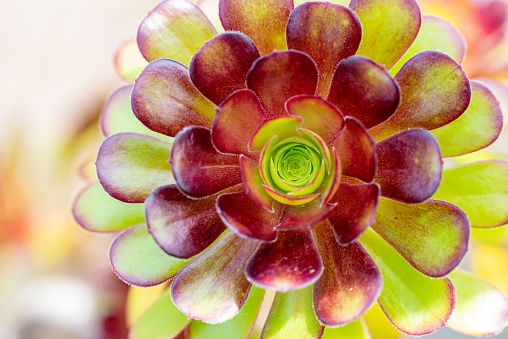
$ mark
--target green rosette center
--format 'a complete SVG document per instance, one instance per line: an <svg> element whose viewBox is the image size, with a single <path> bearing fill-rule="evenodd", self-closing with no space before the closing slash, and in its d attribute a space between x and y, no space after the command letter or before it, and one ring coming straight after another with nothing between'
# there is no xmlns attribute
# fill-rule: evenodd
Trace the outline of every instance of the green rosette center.
<svg viewBox="0 0 508 339"><path fill-rule="evenodd" d="M310 202L321 194L317 191L323 183L327 175L330 174L330 153L323 140L318 136L312 132L299 129L299 135L286 138L280 141L276 135L265 145L262 157L260 159L260 170L265 186L266 191L276 200L285 204L294 205L301 205Z"/></svg>

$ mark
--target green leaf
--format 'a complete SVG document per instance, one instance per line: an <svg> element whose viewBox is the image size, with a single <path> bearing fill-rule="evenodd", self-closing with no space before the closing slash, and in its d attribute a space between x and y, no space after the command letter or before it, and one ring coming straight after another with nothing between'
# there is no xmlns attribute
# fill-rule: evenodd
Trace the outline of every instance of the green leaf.
<svg viewBox="0 0 508 339"><path fill-rule="evenodd" d="M146 224L141 224L128 230L123 233L113 242L110 252L111 263L114 271L119 277L128 283L137 286L145 287L159 284L175 276L178 271L190 261L176 258L165 253L157 244L148 232Z"/></svg>
<svg viewBox="0 0 508 339"><path fill-rule="evenodd" d="M276 135L280 142L289 137L300 136L296 130L301 127L303 120L300 116L283 115L283 116L276 117L265 121L255 133L250 141L249 146L249 150L262 150L266 143Z"/></svg>
<svg viewBox="0 0 508 339"><path fill-rule="evenodd" d="M237 315L224 323L212 325L199 321L195 320L191 322L189 330L190 339L205 339L216 338L239 339L247 338L258 315L265 291L259 287L252 286L245 304Z"/></svg>
<svg viewBox="0 0 508 339"><path fill-rule="evenodd" d="M413 205L397 202L391 199L381 198L375 222L371 227L387 241L415 268L428 276L439 277L446 275L459 264L467 250L470 229L468 220L465 214L457 207L442 201L428 200L422 203Z"/></svg>
<svg viewBox="0 0 508 339"><path fill-rule="evenodd" d="M121 202L111 197L102 187L99 183L93 183L80 192L73 206L73 213L75 218L80 225L89 231L102 232L110 232L119 231L138 224L145 221L144 208L144 204L130 204Z"/></svg>
<svg viewBox="0 0 508 339"><path fill-rule="evenodd" d="M387 316L398 329L405 333L413 335L421 335L430 333L444 326L453 309L455 296L454 289L449 280L445 278L439 279L433 279L422 274L416 270L407 262L387 243L371 229L367 229L359 240L363 247L371 256L380 270L383 277L383 288L378 301Z"/></svg>
<svg viewBox="0 0 508 339"><path fill-rule="evenodd" d="M162 139L166 141L171 141L174 139L153 131L148 128L139 121L134 114L131 107L131 96L133 85L128 85L118 89L113 93L109 97L102 109L100 119L100 127L103 133L107 137L116 134L129 132L147 135Z"/></svg>
<svg viewBox="0 0 508 339"><path fill-rule="evenodd" d="M167 288L166 284L161 284L151 287L143 287L129 286L125 308L126 308L126 321L128 327L132 327L146 311L153 304L163 295Z"/></svg>
<svg viewBox="0 0 508 339"><path fill-rule="evenodd" d="M378 142L399 132L414 128L420 128L431 130L439 128L452 122L462 115L469 105L471 98L471 87L468 77L460 65L449 56L439 51L428 50L419 53L407 61L394 78L400 88L401 99L400 104L394 114L387 120L369 129L370 135Z"/></svg>
<svg viewBox="0 0 508 339"><path fill-rule="evenodd" d="M471 236L474 238L479 240L483 242L500 245L504 245L504 243L508 243L508 225L504 225L499 227L493 228L475 228L471 229Z"/></svg>
<svg viewBox="0 0 508 339"><path fill-rule="evenodd" d="M261 336L264 339L283 339L294 338L297 333L299 339L309 339L320 338L323 332L324 327L318 321L315 315L312 305L312 286L298 290L291 291L286 293L277 293Z"/></svg>
<svg viewBox="0 0 508 339"><path fill-rule="evenodd" d="M427 15L422 17L422 23L418 35L413 43L407 51L391 70L389 73L393 76L397 73L407 60L419 53L428 50L434 50L442 52L450 56L458 63L462 63L465 56L466 48L465 40L464 39L458 30L457 30L447 22L436 16L429 16Z"/></svg>
<svg viewBox="0 0 508 339"><path fill-rule="evenodd" d="M485 161L466 165L444 171L441 183L437 191L432 198L449 202L459 207L465 212L469 219L472 227L494 227L508 223L508 162L500 161Z"/></svg>
<svg viewBox="0 0 508 339"><path fill-rule="evenodd" d="M440 144L443 157L448 157L466 154L479 150L488 146L496 140L501 132L503 124L503 116L499 103L496 98L488 88L477 82L471 81L472 96L471 101L467 109L460 117L448 124L431 132L436 138Z"/></svg>
<svg viewBox="0 0 508 339"><path fill-rule="evenodd" d="M241 31L251 38L256 45L262 55L268 54L276 50L286 50L285 38L286 26L290 13L293 9L293 0L280 0L276 1L256 0L221 0L219 7L219 14L222 25L226 31Z"/></svg>
<svg viewBox="0 0 508 339"><path fill-rule="evenodd" d="M412 0L352 0L350 6L358 16L362 25L362 40L356 55L366 56L387 69L390 69L409 47L416 37L420 28L421 20L420 10L416 1Z"/></svg>
<svg viewBox="0 0 508 339"><path fill-rule="evenodd" d="M231 319L239 312L247 299L251 284L246 278L244 269L247 261L253 254L260 243L241 238L231 232L226 231L224 235L193 261L180 271L173 281L172 286L173 299L178 308L191 318L211 324L219 324Z"/></svg>
<svg viewBox="0 0 508 339"><path fill-rule="evenodd" d="M172 145L155 138L144 135L131 133L120 133L109 137L103 142L100 148L96 163L98 178L104 189L113 197L124 202L139 203L143 202L154 189L166 185L173 184L174 180L169 162Z"/></svg>
<svg viewBox="0 0 508 339"><path fill-rule="evenodd" d="M151 61L163 58L175 60L185 65L188 65L194 53L207 41L213 38L216 33L212 25L202 11L192 3L182 0L168 0L162 2L150 12L140 25L138 32L137 39L139 48L146 60Z"/></svg>
<svg viewBox="0 0 508 339"><path fill-rule="evenodd" d="M456 306L447 324L451 328L455 330L471 336L487 336L496 334L502 331L508 324L508 301L502 293L488 282L465 271L460 270L456 270L449 275L456 289L457 295Z"/></svg>
<svg viewBox="0 0 508 339"><path fill-rule="evenodd" d="M190 319L178 310L171 299L171 295L168 288L168 291L153 304L146 311L139 319L130 332L129 339L167 339L175 337L180 332L189 324Z"/></svg>
<svg viewBox="0 0 508 339"><path fill-rule="evenodd" d="M335 328L326 327L321 339L371 339L370 334L363 318L359 319L341 327Z"/></svg>

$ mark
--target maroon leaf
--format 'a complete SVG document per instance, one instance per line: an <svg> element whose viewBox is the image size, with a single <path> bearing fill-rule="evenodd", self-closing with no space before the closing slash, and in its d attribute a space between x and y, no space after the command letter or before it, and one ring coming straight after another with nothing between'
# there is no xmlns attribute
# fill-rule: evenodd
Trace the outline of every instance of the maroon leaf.
<svg viewBox="0 0 508 339"><path fill-rule="evenodd" d="M354 117L360 121L368 129L388 119L396 110L399 104L400 95L398 85L383 67L364 57L356 56L352 56L340 63L335 71L331 85L330 92L328 96L328 100L339 108L344 115Z"/></svg>
<svg viewBox="0 0 508 339"><path fill-rule="evenodd" d="M374 262L361 246L356 242L346 246L341 246L337 244L327 222L324 222L313 230L318 248L325 267L322 277L314 284L313 294L314 308L318 319L327 326L339 326L350 322L356 319L368 309L376 300L381 292L382 282L382 277Z"/></svg>
<svg viewBox="0 0 508 339"><path fill-rule="evenodd" d="M279 292L286 292L290 290L299 289L314 283L321 275L323 270L323 266L319 255L312 239L310 232L300 232L298 233L280 233L277 241L273 243L262 244L248 263L246 269L246 275L249 280L258 286L269 289L273 289Z"/></svg>
<svg viewBox="0 0 508 339"><path fill-rule="evenodd" d="M333 210L328 218L338 243L342 245L350 244L360 236L366 228L370 226L375 220L376 212L378 207L380 192L379 184L374 183L358 185L352 185L345 183L341 183L337 192L332 200L333 203L336 203L339 207Z"/></svg>
<svg viewBox="0 0 508 339"><path fill-rule="evenodd" d="M260 57L258 50L250 38L243 34L238 32L226 32L209 41L194 55L189 67L190 78L198 90L206 97L218 105L232 93L237 90L244 89L246 76L248 71L255 60Z"/></svg>
<svg viewBox="0 0 508 339"><path fill-rule="evenodd" d="M442 174L442 166L443 162L441 156L439 146L436 140L428 131L421 129L415 129L399 133L377 144L377 148L379 163L379 167L376 180L381 186L382 195L406 203L420 203L431 197L438 188Z"/></svg>
<svg viewBox="0 0 508 339"><path fill-rule="evenodd" d="M326 218L334 209L337 205L336 203L321 205L321 198L317 198L312 201L304 205L290 206L287 207L287 213L283 221L276 228L277 231L299 231L308 230L318 223Z"/></svg>
<svg viewBox="0 0 508 339"><path fill-rule="evenodd" d="M238 157L218 153L215 149L212 144L209 130L201 127L188 127L181 131L176 137L174 142L170 160L173 174L175 178L178 188L185 194L194 198L202 198L216 193L226 188L240 183L241 179L239 171Z"/></svg>
<svg viewBox="0 0 508 339"><path fill-rule="evenodd" d="M236 193L224 194L218 197L216 207L219 215L228 228L239 236L246 238L268 242L276 241L277 235L274 229L279 222L281 211L282 213L282 205L278 203L273 202L274 212L270 212L260 207L244 192Z"/></svg>
<svg viewBox="0 0 508 339"><path fill-rule="evenodd" d="M191 81L186 67L173 60L161 59L148 64L136 81L132 94L132 108L134 113L140 121L153 131L173 137L183 128L190 125L210 128L215 112L215 106L194 87Z"/></svg>
<svg viewBox="0 0 508 339"><path fill-rule="evenodd" d="M302 117L303 121L302 127L317 133L320 137L326 141L330 140L337 136L344 127L344 118L340 111L337 108L318 96L312 96L300 95L289 99L286 103L286 109L290 115L296 115Z"/></svg>
<svg viewBox="0 0 508 339"><path fill-rule="evenodd" d="M246 262L258 246L257 242L240 238L229 232L224 235L218 242L181 270L174 279L171 288L171 295L176 306L190 318L196 319L212 324L220 323L230 319L239 312L247 298L251 285L246 278L244 271Z"/></svg>
<svg viewBox="0 0 508 339"><path fill-rule="evenodd" d="M264 0L221 0L219 3L219 14L221 22L225 30L230 31L238 31L244 33L250 37L259 49L262 55L270 53L275 50L282 50L286 49L285 36L285 29L290 13L293 9L294 5L292 0L272 0L268 1Z"/></svg>
<svg viewBox="0 0 508 339"><path fill-rule="evenodd" d="M266 113L261 106L254 92L250 90L239 90L231 95L219 106L212 125L212 141L217 150L224 153L241 154L255 157L255 153L249 152L248 145L253 135L266 117Z"/></svg>
<svg viewBox="0 0 508 339"><path fill-rule="evenodd" d="M170 185L159 188L152 192L146 201L145 206L145 213L149 231L152 235L160 247L167 253L173 256L181 258L189 258L198 254L210 245L226 229L216 212L215 205L216 196L195 200L189 199L179 191L175 185Z"/></svg>
<svg viewBox="0 0 508 339"><path fill-rule="evenodd" d="M467 76L460 65L447 55L436 51L423 51L407 61L394 78L400 87L401 97L400 105L394 114L388 120L368 131L378 141L410 128L422 128L430 130L446 125L459 117L468 107L471 97L471 88Z"/></svg>
<svg viewBox="0 0 508 339"><path fill-rule="evenodd" d="M290 98L297 95L314 95L316 89L318 77L318 72L314 61L305 54L297 51L285 51L283 52L275 52L259 59L254 63L247 76L247 87L256 93L265 109L271 117L287 114L285 107L285 102Z"/></svg>
<svg viewBox="0 0 508 339"><path fill-rule="evenodd" d="M361 25L357 17L351 9L330 3L316 2L309 2L296 7L290 16L286 30L287 47L307 53L316 61L319 71L319 78L318 93L324 97L328 94L332 77L335 69L340 61L356 53L360 44L362 33Z"/></svg>
<svg viewBox="0 0 508 339"><path fill-rule="evenodd" d="M337 138L328 143L330 147L335 147L340 159L340 163L342 168L342 174L355 177L365 182L371 182L375 176L377 168L377 156L374 142L366 130L360 122L354 118L346 117L345 125L344 129Z"/></svg>

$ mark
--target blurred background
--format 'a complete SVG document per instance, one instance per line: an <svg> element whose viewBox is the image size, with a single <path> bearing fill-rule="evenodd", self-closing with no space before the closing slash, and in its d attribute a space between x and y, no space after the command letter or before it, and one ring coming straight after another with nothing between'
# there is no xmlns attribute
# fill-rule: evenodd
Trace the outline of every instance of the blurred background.
<svg viewBox="0 0 508 339"><path fill-rule="evenodd" d="M125 307L128 287L113 275L109 265L108 250L114 236L109 234L93 234L82 229L73 220L71 209L74 196L85 183L77 172L94 158L102 140L97 123L102 104L111 92L125 83L115 72L114 63L115 54L121 44L134 38L141 21L159 0L100 0L77 1L50 0L42 1L29 0L21 2L0 0L0 175L0 339L86 339L127 338ZM485 0L419 0L423 10L429 13L438 13L462 31L469 45L465 68L470 77L481 78L498 96L505 108L508 101L508 89L502 86L508 84L508 44L505 35L508 2ZM508 294L508 236L503 227L487 234L480 232L472 240L471 249L464 264ZM373 338L395 337L393 327L374 309L367 317L369 324L374 324ZM507 157L508 139L504 136L479 157ZM433 335L437 338L466 338L450 330L444 329ZM212 1L201 1L202 9L212 16L217 17ZM508 338L507 331L498 338Z"/></svg>

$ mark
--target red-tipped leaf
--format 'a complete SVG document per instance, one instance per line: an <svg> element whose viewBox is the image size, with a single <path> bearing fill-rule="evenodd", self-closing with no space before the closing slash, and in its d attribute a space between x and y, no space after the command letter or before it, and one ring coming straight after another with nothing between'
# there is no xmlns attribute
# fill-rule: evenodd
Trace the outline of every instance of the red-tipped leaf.
<svg viewBox="0 0 508 339"><path fill-rule="evenodd" d="M179 189L188 196L195 198L202 198L216 193L231 186L241 183L241 179L239 171L238 157L218 153L212 144L209 130L201 127L190 127L183 130L176 136L171 154L171 161L172 171Z"/></svg>

